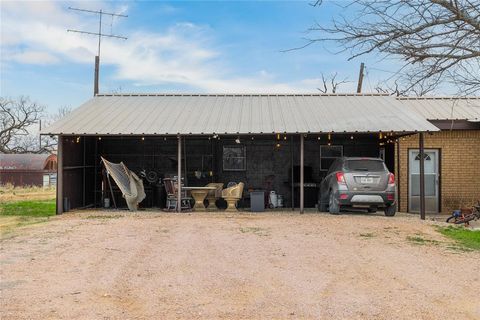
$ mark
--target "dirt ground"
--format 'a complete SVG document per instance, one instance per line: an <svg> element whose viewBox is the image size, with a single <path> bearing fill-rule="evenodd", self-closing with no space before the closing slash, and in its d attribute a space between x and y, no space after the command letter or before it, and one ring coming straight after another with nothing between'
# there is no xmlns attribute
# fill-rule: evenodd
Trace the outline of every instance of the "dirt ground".
<svg viewBox="0 0 480 320"><path fill-rule="evenodd" d="M28 226L2 239L0 255L1 281L0 319L313 319L480 319L480 252L463 252L435 230L435 221L421 221L416 217L404 215L389 218L379 215L346 214L342 215L277 213L228 215L222 214L172 214L145 212L133 215L124 213L110 215L100 211L86 211L53 218L49 222Z"/></svg>

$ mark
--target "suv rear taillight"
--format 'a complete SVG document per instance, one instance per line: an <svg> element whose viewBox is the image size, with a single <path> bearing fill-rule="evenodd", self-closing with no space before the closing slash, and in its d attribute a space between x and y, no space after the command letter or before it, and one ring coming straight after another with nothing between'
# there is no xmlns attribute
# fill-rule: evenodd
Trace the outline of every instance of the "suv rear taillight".
<svg viewBox="0 0 480 320"><path fill-rule="evenodd" d="M344 173L342 172L336 172L336 178L338 183L341 184L346 184L345 177L344 178Z"/></svg>
<svg viewBox="0 0 480 320"><path fill-rule="evenodd" d="M388 182L388 184L395 184L395 178L393 173L389 173Z"/></svg>

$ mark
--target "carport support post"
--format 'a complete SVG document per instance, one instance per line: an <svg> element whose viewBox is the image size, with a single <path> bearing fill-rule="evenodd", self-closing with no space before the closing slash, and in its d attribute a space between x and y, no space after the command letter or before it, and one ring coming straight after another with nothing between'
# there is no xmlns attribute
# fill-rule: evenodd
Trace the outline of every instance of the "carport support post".
<svg viewBox="0 0 480 320"><path fill-rule="evenodd" d="M301 134L300 139L300 213L303 214L304 212L304 136L305 135Z"/></svg>
<svg viewBox="0 0 480 320"><path fill-rule="evenodd" d="M424 136L422 132L420 132L419 135L419 146L420 160L419 164L420 178L420 215L422 220L425 220L425 185L424 164L424 156L425 158L424 149Z"/></svg>
<svg viewBox="0 0 480 320"><path fill-rule="evenodd" d="M56 214L62 214L63 212L63 136L59 135L58 137L57 150L57 176L56 197Z"/></svg>
<svg viewBox="0 0 480 320"><path fill-rule="evenodd" d="M177 201L177 211L181 213L181 198L182 200L181 193L181 170L182 156L181 158L182 152L182 139L180 135L178 135L178 145L177 149L178 153L177 160L178 160L177 171L177 184L178 188Z"/></svg>

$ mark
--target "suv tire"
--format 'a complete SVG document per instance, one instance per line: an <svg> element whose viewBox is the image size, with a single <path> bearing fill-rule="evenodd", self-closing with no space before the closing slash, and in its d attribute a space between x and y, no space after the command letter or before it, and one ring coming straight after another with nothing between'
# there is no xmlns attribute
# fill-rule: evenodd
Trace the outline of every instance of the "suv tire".
<svg viewBox="0 0 480 320"><path fill-rule="evenodd" d="M330 214L333 214L338 215L340 212L340 206L338 200L339 199L336 199L333 192L330 192L329 199L329 204L328 209Z"/></svg>
<svg viewBox="0 0 480 320"><path fill-rule="evenodd" d="M391 217L395 216L396 212L396 204L391 205L387 206L384 210L385 216Z"/></svg>

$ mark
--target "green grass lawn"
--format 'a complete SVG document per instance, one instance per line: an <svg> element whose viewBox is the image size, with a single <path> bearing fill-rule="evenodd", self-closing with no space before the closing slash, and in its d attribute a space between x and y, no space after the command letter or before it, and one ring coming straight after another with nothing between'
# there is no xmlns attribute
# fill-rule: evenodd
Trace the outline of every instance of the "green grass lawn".
<svg viewBox="0 0 480 320"><path fill-rule="evenodd" d="M7 202L0 205L0 215L7 216L21 216L40 217L44 217L51 216L55 215L55 200L24 200L26 201Z"/></svg>
<svg viewBox="0 0 480 320"><path fill-rule="evenodd" d="M15 231L19 228L32 225L48 222L51 216L55 215L55 200L22 200L20 201L15 201L0 203L0 239L4 239L15 235Z"/></svg>
<svg viewBox="0 0 480 320"><path fill-rule="evenodd" d="M461 227L456 227L450 226L446 228L439 228L438 231L445 236L454 240L458 243L457 244L465 248L473 250L480 250L480 231L476 231L465 229Z"/></svg>

